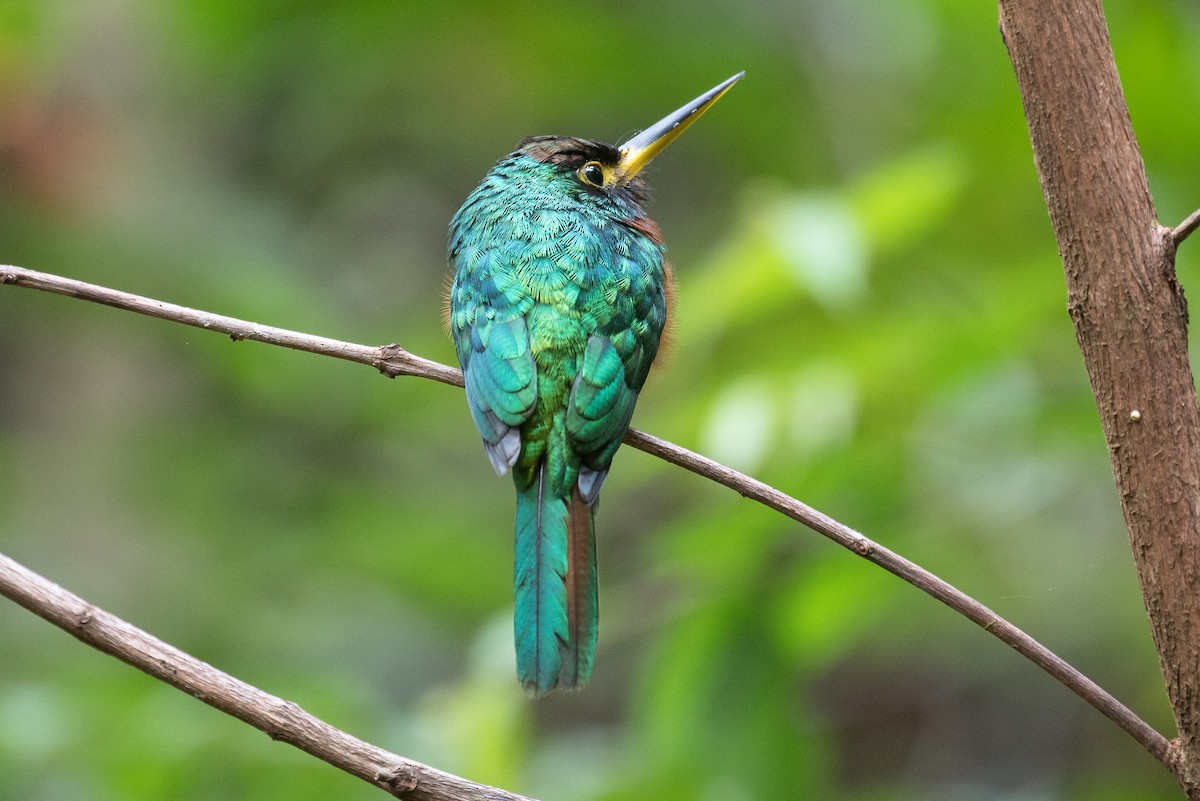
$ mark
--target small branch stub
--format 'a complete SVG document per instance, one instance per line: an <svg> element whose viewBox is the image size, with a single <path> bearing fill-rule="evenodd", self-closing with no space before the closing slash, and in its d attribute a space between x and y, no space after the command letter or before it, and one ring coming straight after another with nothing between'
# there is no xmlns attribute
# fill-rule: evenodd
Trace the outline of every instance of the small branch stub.
<svg viewBox="0 0 1200 801"><path fill-rule="evenodd" d="M1171 232L1173 243L1177 247L1193 233L1200 225L1200 208L1187 218Z"/></svg>

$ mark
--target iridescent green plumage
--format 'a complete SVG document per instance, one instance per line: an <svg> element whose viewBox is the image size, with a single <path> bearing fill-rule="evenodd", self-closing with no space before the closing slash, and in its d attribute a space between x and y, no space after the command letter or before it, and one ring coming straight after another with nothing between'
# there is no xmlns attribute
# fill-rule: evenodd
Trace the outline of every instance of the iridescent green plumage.
<svg viewBox="0 0 1200 801"><path fill-rule="evenodd" d="M736 76L620 147L569 137L533 137L495 165L451 221L449 256L456 273L450 291L450 328L465 378L469 409L494 468L501 474L511 469L517 493L514 625L519 679L530 695L582 686L590 676L598 629L597 581L593 519L600 488L631 418L638 395L657 352L668 313L669 275L657 226L645 215L639 169L741 76Z"/></svg>

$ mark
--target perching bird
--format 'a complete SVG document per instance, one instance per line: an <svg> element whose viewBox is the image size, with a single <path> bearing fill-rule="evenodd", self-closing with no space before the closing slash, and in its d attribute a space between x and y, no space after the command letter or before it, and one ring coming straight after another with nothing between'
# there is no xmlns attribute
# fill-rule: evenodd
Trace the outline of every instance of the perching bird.
<svg viewBox="0 0 1200 801"><path fill-rule="evenodd" d="M449 325L465 380L468 407L493 467L501 475L511 470L517 493L514 578L517 675L529 696L584 686L591 672L598 630L598 591L593 519L600 489L630 421L638 395L657 352L670 309L671 274L659 228L644 212L645 190L640 171L743 76L737 74L619 146L570 137L532 136L498 162L469 196L450 224L449 260L455 272L449 292Z"/></svg>

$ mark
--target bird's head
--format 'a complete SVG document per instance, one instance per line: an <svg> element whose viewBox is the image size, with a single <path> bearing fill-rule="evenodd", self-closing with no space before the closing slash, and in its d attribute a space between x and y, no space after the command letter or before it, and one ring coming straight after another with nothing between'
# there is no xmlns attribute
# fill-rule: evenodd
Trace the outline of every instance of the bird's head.
<svg viewBox="0 0 1200 801"><path fill-rule="evenodd" d="M740 72L618 146L574 137L538 136L523 140L515 151L499 161L469 196L451 222L450 254L452 261L461 248L486 241L558 237L570 216L577 214L601 227L603 220L622 222L647 219L643 208L646 190L641 175L643 169L744 75Z"/></svg>
<svg viewBox="0 0 1200 801"><path fill-rule="evenodd" d="M738 81L743 77L744 72L733 76L624 142L616 146L601 142L571 137L553 136L529 137L521 142L515 155L523 155L543 164L553 165L560 177L566 178L584 193L607 195L615 199L629 199L641 206L645 198L645 186L641 176L643 169Z"/></svg>

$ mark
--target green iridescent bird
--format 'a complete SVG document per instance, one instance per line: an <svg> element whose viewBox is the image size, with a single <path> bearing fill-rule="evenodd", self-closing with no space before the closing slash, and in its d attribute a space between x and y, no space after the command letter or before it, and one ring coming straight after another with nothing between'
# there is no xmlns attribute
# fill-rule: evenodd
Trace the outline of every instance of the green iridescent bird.
<svg viewBox="0 0 1200 801"><path fill-rule="evenodd" d="M531 136L495 165L454 216L450 226L449 259L455 273L449 293L449 326L464 374L468 407L496 473L511 472L516 489L514 624L518 679L531 696L584 686L591 672L598 631L598 602L594 515L600 489L632 416L637 397L657 352L670 309L671 277L659 228L644 212L645 190L640 171L740 78L739 73L619 146L570 137Z"/></svg>

